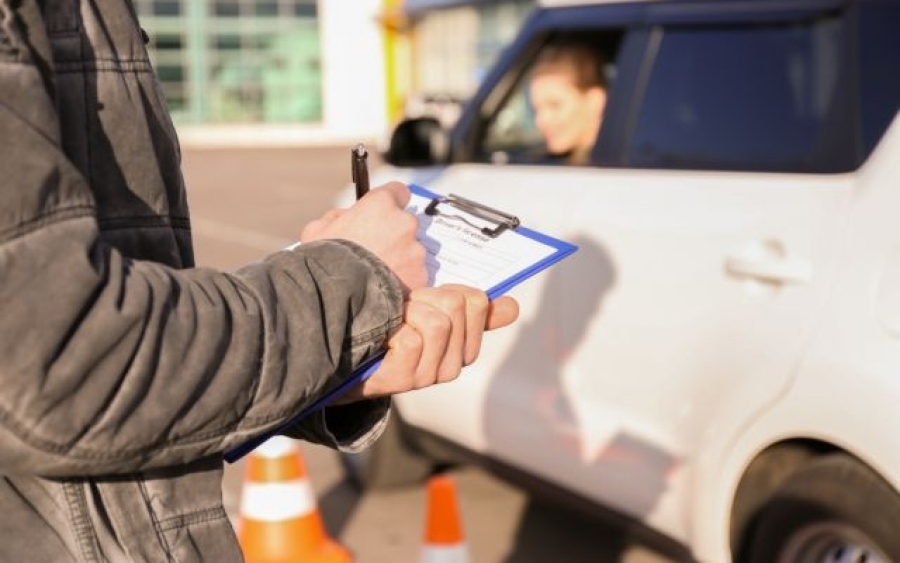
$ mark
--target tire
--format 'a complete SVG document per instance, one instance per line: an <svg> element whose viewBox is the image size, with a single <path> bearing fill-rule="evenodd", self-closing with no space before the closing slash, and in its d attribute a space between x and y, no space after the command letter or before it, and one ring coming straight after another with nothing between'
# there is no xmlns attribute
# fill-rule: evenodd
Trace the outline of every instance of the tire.
<svg viewBox="0 0 900 563"><path fill-rule="evenodd" d="M900 561L900 495L873 471L858 461L844 454L830 454L812 460L784 482L761 511L752 529L742 563L887 563Z"/></svg>
<svg viewBox="0 0 900 563"><path fill-rule="evenodd" d="M341 460L350 481L361 491L388 489L418 484L431 474L437 465L413 446L407 436L409 432L395 411L389 420L384 432L373 445L359 453L341 453Z"/></svg>

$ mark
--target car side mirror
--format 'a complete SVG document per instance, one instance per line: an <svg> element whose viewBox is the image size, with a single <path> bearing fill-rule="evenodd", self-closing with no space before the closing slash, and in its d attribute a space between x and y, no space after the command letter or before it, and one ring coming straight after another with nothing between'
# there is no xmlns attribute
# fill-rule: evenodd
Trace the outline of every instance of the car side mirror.
<svg viewBox="0 0 900 563"><path fill-rule="evenodd" d="M442 126L438 120L432 117L416 117L402 120L394 129L390 137L389 144L382 157L385 162L396 166L407 167L435 165L443 162L447 159L449 144L449 134Z"/></svg>

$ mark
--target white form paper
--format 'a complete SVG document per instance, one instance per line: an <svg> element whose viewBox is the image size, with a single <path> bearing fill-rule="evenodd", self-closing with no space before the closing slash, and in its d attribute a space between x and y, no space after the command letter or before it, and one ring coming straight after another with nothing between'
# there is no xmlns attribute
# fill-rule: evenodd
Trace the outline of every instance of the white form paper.
<svg viewBox="0 0 900 563"><path fill-rule="evenodd" d="M423 212L432 200L414 192L407 209L415 214L419 221L418 239L427 249L426 267L429 275L429 285L436 286L448 283L458 283L477 287L486 291L495 287L555 253L557 249L532 238L520 235L513 230L505 230L494 238L480 231L481 227L496 228L496 224L473 215L448 203L439 204L439 214L427 215Z"/></svg>

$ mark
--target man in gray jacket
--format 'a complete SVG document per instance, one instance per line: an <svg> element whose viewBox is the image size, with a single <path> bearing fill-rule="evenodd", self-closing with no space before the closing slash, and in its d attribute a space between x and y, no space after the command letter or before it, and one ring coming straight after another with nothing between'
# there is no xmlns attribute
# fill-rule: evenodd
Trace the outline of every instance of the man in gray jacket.
<svg viewBox="0 0 900 563"><path fill-rule="evenodd" d="M452 379L478 355L483 330L512 323L518 310L509 298L489 305L483 293L463 287L425 288L424 251L416 241L414 219L403 210L410 193L397 182L377 188L351 208L331 212L302 231L299 249L278 252L233 274L195 268L176 137L149 62L134 12L127 0L0 0L0 508L0 561L55 563L69 561L240 561L241 555L221 501L222 452L278 427L342 380L377 349L389 348L381 370L342 402L306 419L289 432L292 436L340 448L361 448L376 438L387 417L390 395Z"/></svg>

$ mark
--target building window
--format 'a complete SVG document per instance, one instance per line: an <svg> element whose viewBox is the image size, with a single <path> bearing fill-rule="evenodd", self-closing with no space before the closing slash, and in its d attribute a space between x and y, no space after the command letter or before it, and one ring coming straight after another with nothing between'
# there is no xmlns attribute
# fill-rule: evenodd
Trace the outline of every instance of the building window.
<svg viewBox="0 0 900 563"><path fill-rule="evenodd" d="M152 0L151 4L152 14L160 16L177 16L181 14L181 3L177 0Z"/></svg>
<svg viewBox="0 0 900 563"><path fill-rule="evenodd" d="M175 123L265 123L318 122L322 119L321 55L317 18L317 0L134 0L141 24L150 37L148 49Z"/></svg>

